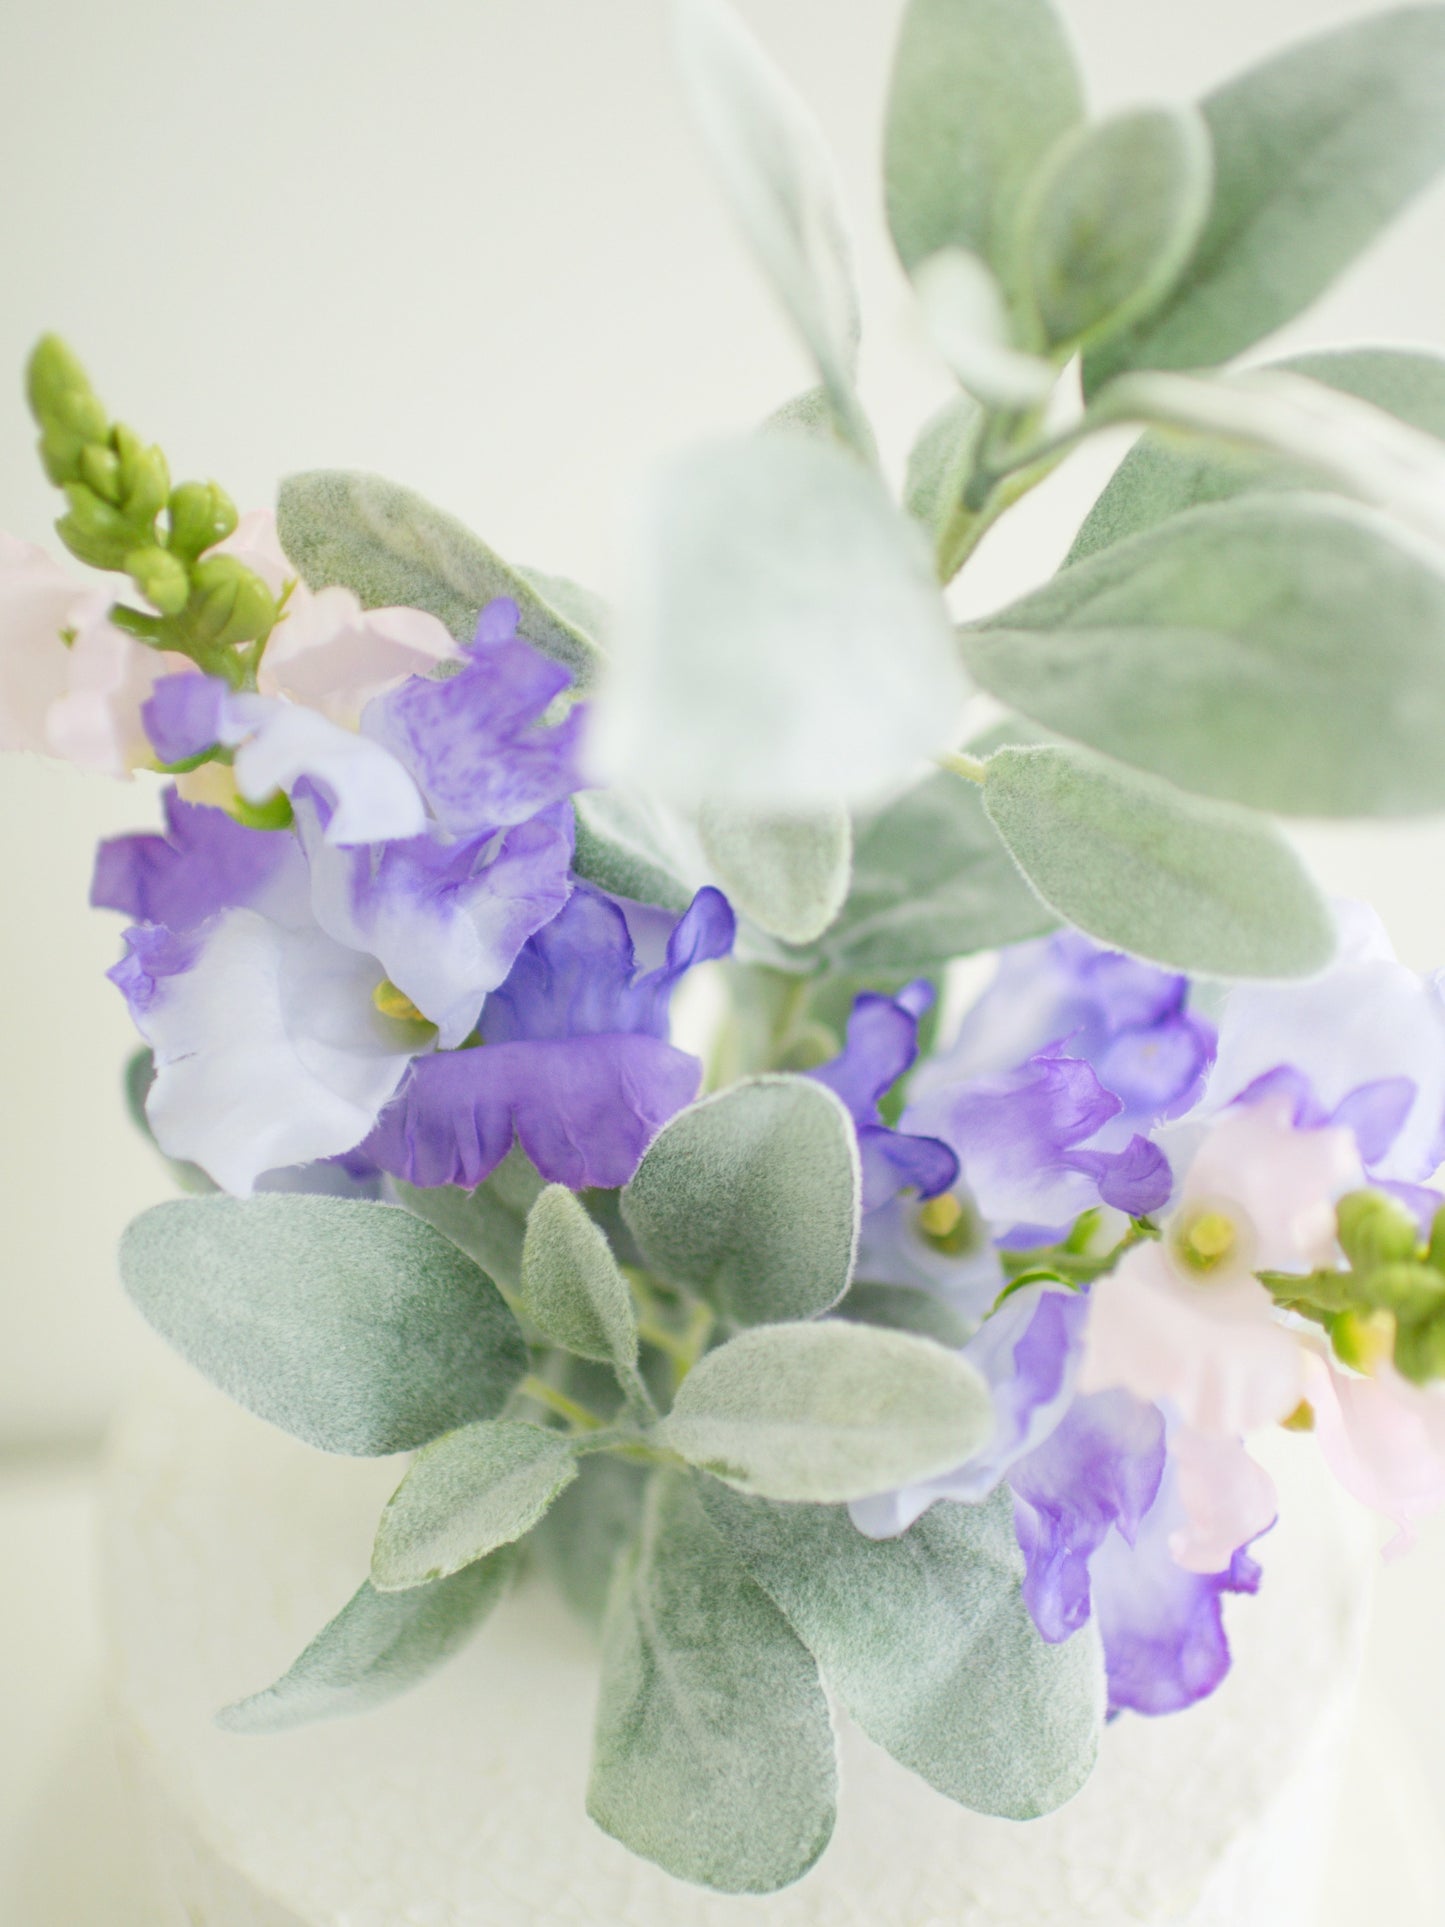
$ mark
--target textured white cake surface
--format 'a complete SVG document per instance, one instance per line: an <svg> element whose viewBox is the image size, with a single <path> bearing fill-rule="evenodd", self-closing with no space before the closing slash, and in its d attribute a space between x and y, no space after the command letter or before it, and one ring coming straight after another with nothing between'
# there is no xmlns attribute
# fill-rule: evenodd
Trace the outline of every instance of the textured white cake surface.
<svg viewBox="0 0 1445 1927"><path fill-rule="evenodd" d="M1263 1592L1229 1606L1236 1669L1211 1702L1168 1721L1123 1718L1106 1733L1099 1772L1069 1808L1026 1827L972 1816L943 1800L844 1725L842 1803L833 1846L803 1883L771 1899L733 1900L686 1887L630 1856L585 1818L584 1795L596 1675L591 1642L540 1583L522 1587L459 1658L410 1696L363 1717L270 1737L226 1736L210 1723L217 1706L270 1682L347 1598L364 1573L377 1510L396 1481L398 1465L331 1460L293 1443L199 1387L168 1388L133 1407L115 1439L103 1504L103 1569L118 1735L166 1894L156 1927L514 1927L543 1922L629 1927L1313 1927L1349 1729L1373 1555L1369 1535L1327 1488L1308 1440L1281 1438L1276 1456L1285 1520L1263 1547Z"/></svg>

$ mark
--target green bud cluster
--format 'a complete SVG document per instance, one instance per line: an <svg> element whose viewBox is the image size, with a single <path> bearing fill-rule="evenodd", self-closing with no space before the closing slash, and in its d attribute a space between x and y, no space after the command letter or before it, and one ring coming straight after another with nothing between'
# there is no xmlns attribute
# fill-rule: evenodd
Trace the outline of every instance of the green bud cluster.
<svg viewBox="0 0 1445 1927"><path fill-rule="evenodd" d="M207 553L234 530L239 516L229 496L214 482L171 483L169 466L160 448L146 445L128 427L111 421L77 358L57 336L47 335L36 345L27 367L27 399L40 429L39 450L47 476L66 495L67 511L56 523L57 531L72 554L94 568L128 574L149 610L117 605L111 615L120 627L159 649L185 654L210 674L221 674L236 687L254 686L256 664L280 613L280 605L262 580L234 556Z"/></svg>
<svg viewBox="0 0 1445 1927"><path fill-rule="evenodd" d="M1337 1355L1352 1367L1367 1371L1387 1357L1405 1377L1418 1384L1445 1377L1445 1207L1436 1215L1428 1241L1421 1241L1413 1215L1380 1191L1360 1190L1341 1199L1337 1208L1337 1234L1348 1268L1322 1270L1303 1276L1267 1272L1262 1279L1280 1304L1313 1320L1328 1332Z"/></svg>

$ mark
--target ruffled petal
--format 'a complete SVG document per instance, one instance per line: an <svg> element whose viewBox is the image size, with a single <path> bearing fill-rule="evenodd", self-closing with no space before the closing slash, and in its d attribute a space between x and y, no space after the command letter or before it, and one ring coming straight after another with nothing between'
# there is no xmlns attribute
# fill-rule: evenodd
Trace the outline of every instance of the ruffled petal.
<svg viewBox="0 0 1445 1927"><path fill-rule="evenodd" d="M119 911L139 923L153 923L181 933L192 931L224 908L254 907L287 924L305 922L306 868L297 844L288 834L247 829L223 810L184 802L172 787L164 794L165 830L162 834L131 834L100 843L97 853L90 898L92 906Z"/></svg>
<svg viewBox="0 0 1445 1927"><path fill-rule="evenodd" d="M222 740L237 745L233 768L238 788L247 801L260 805L282 791L289 795L304 778L313 781L331 798L334 808L326 830L327 841L342 846L374 844L421 835L427 825L424 805L414 783L396 760L375 743L297 705L257 696L229 697Z"/></svg>

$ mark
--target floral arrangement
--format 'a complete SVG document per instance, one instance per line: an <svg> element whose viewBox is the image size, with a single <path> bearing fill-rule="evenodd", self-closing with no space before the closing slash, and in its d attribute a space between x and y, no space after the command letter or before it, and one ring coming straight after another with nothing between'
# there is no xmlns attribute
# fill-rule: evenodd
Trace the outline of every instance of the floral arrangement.
<svg viewBox="0 0 1445 1927"><path fill-rule="evenodd" d="M1367 907L1324 903L1272 816L1397 816L1445 808L1445 358L1361 348L1239 371L1228 365L1308 305L1445 159L1445 7L1384 11L1287 52L1192 106L1089 117L1073 52L1047 0L910 0L892 78L885 171L892 232L955 395L919 435L898 504L854 384L858 324L843 215L815 125L721 0L682 0L676 45L696 120L745 235L816 366L818 383L756 432L680 455L641 504L620 607L506 560L411 492L363 474L303 473L250 517L110 418L72 353L49 337L31 359L28 392L71 554L130 583L87 591L36 548L0 547L0 724L6 742L117 775L161 771L165 826L101 845L93 901L128 920L115 980L146 1046L129 1071L136 1114L191 1195L145 1213L123 1242L124 1283L149 1321L223 1392L325 1452L414 1455L380 1521L369 1578L283 1677L220 1716L247 1734L362 1709L425 1676L479 1626L526 1562L601 1631L601 1683L589 1809L601 1827L682 1879L765 1893L800 1877L828 1843L837 1792L830 1700L938 1791L982 1812L1027 1820L1070 1798L1092 1770L1106 1716L1174 1714L1214 1691L1229 1667L1223 1600L1256 1590L1277 1496L1250 1443L1267 1427L1308 1432L1346 1487L1409 1530L1445 1492L1445 1011L1439 985L1401 967ZM1055 578L985 620L955 624L944 591L996 520L1088 437L1124 423L1141 431ZM669 1005L691 972L713 1014L706 1063L672 1039ZM968 1005L955 964L993 951L997 974Z"/></svg>

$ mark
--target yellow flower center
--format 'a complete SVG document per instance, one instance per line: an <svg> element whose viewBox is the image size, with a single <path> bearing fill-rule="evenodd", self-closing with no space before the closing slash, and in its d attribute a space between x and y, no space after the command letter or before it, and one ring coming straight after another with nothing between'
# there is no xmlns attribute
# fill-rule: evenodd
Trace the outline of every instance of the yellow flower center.
<svg viewBox="0 0 1445 1927"><path fill-rule="evenodd" d="M388 979L384 978L373 992L373 1003L380 1014L391 1019L405 1022L424 1023L428 1021L414 1003Z"/></svg>

